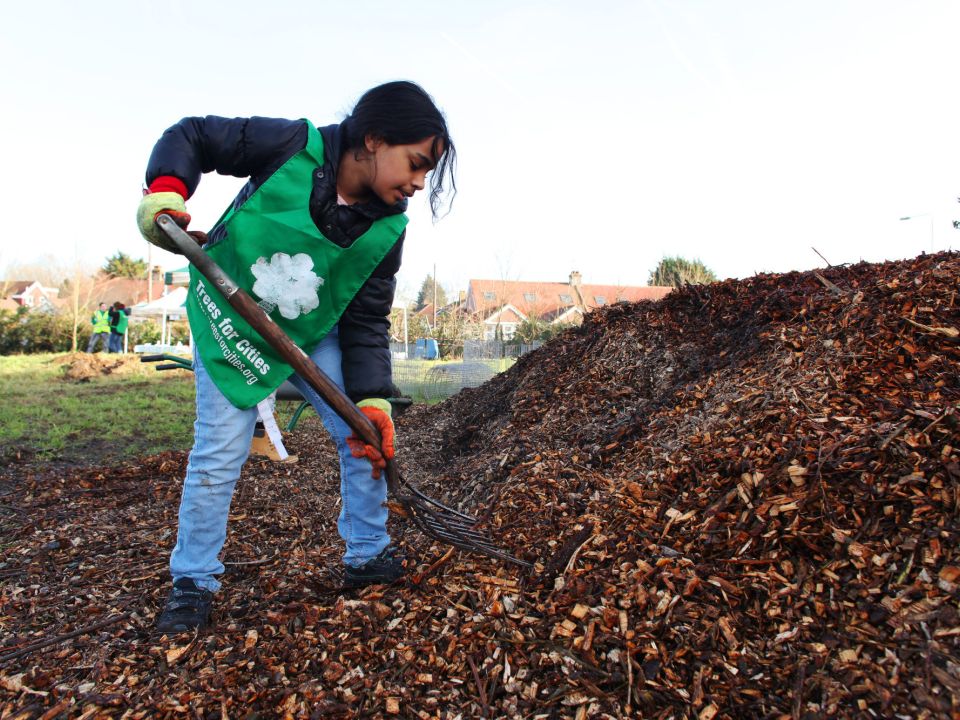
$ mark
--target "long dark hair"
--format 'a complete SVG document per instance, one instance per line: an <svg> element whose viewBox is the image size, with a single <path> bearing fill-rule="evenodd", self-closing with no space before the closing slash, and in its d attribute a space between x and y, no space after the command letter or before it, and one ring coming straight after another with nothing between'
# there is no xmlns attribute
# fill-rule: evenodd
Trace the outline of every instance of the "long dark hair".
<svg viewBox="0 0 960 720"><path fill-rule="evenodd" d="M448 202L450 206L456 193L455 177L456 151L443 115L428 94L418 85L409 81L394 81L373 88L364 93L349 116L344 121L348 150L357 150L364 147L365 137L370 136L381 139L389 145L400 145L416 143L433 136L432 153L435 166L430 175L429 201L433 217L437 218L441 204L441 196L448 188L450 193ZM442 155L437 155L442 146Z"/></svg>

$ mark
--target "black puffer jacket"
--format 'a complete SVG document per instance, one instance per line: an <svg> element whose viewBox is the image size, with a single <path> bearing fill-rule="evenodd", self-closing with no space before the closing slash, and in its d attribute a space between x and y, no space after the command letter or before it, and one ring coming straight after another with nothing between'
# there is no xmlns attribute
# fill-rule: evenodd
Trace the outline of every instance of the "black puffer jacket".
<svg viewBox="0 0 960 720"><path fill-rule="evenodd" d="M164 132L151 153L146 176L147 185L160 176L173 176L184 182L190 195L194 194L203 173L211 172L250 179L234 200L234 206L241 204L267 179L306 144L307 126L303 121L255 117L230 119L209 116L185 118ZM391 396L391 364L389 348L389 314L393 300L405 233L398 240L356 295L338 322L344 380L347 393L354 400ZM324 141L325 163L321 177L315 174L310 194L310 213L324 236L345 248L367 230L374 220L406 210L406 200L389 207L378 199L364 204L347 206L337 205L335 179L345 138L343 125L333 125L319 129ZM210 233L212 242L222 235L222 228L214 228Z"/></svg>

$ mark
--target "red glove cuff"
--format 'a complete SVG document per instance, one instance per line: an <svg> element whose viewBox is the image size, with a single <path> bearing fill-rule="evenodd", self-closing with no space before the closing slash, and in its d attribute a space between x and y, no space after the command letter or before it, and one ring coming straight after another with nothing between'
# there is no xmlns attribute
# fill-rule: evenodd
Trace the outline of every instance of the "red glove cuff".
<svg viewBox="0 0 960 720"><path fill-rule="evenodd" d="M159 176L150 185L148 189L150 193L165 192L175 192L179 194L186 200L188 197L188 191L184 182L173 176Z"/></svg>

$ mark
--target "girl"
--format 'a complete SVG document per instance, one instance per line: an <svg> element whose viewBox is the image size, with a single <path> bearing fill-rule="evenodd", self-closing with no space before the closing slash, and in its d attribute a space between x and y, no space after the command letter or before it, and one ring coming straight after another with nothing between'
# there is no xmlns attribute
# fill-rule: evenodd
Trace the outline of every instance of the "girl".
<svg viewBox="0 0 960 720"><path fill-rule="evenodd" d="M392 389L388 329L397 271L400 265L408 198L427 186L434 218L447 185L455 194L454 169L457 155L444 118L427 93L414 83L399 80L368 90L342 124L315 129L309 121L260 118L187 117L166 131L153 149L146 175L148 188L138 208L138 228L148 241L174 252L173 244L154 223L158 213L168 213L185 228L190 219L184 203L196 189L202 173L211 171L250 179L210 233L204 248L356 403L379 430L383 447L364 445L309 386L290 369L201 276L192 269L187 309L195 341L196 419L194 445L189 458L180 506L177 542L169 563L174 585L156 628L163 633L206 627L223 565L217 557L225 541L229 502L249 449L257 415L257 408L287 377L312 404L335 440L339 452L342 506L337 527L346 545L344 577L347 586L392 582L404 574L387 532L386 485L379 473L394 451L389 399Z"/></svg>

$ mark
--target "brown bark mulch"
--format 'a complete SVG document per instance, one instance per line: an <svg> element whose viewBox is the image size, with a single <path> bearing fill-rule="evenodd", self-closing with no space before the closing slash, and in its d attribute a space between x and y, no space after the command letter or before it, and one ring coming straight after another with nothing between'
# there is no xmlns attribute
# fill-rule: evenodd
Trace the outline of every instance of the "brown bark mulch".
<svg viewBox="0 0 960 720"><path fill-rule="evenodd" d="M341 549L335 526L338 504L335 457L315 419L301 425L288 443L299 464L248 463L234 499L223 589L218 595L215 629L199 636L155 637L150 630L168 589L167 557L173 542L184 453L60 477L23 475L0 486L0 718L140 717L638 717L669 718L960 717L960 421L960 257L940 253L907 261L757 277L677 290L660 303L611 305L486 384L432 408L416 407L399 421L401 466L425 490L482 516L483 526L516 555L535 563L533 572L446 549L397 522L394 531L410 557L408 578L397 586L342 593L335 574Z"/></svg>

